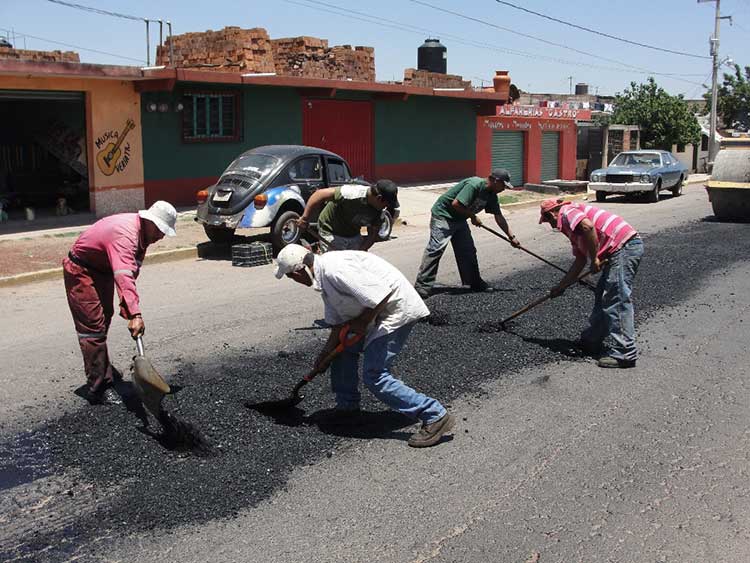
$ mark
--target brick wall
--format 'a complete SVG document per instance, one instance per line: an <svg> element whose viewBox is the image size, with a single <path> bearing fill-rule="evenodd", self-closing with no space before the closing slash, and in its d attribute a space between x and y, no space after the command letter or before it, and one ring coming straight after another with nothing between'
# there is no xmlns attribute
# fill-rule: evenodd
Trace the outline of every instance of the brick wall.
<svg viewBox="0 0 750 563"><path fill-rule="evenodd" d="M454 88L471 89L471 82L464 80L462 76L456 75L444 74L409 68L404 70L404 85L428 88Z"/></svg>
<svg viewBox="0 0 750 563"><path fill-rule="evenodd" d="M80 58L78 53L70 51L63 52L58 50L54 51L41 51L17 49L8 47L0 47L0 60L4 59L27 60L39 62L61 62L80 63Z"/></svg>
<svg viewBox="0 0 750 563"><path fill-rule="evenodd" d="M244 73L274 73L281 75L327 79L375 81L374 49L370 47L353 47L348 45L329 47L327 40L306 36L271 40L265 28L243 29L236 27L228 27L219 31L193 32L172 37L174 66ZM169 38L164 45L157 47L156 65L169 65Z"/></svg>

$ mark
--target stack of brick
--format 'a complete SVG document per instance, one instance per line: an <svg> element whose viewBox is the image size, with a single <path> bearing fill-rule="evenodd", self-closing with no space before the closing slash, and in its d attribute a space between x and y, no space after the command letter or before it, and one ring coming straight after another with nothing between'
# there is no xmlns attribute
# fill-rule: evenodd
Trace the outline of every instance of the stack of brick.
<svg viewBox="0 0 750 563"><path fill-rule="evenodd" d="M329 48L327 40L304 36L304 37L287 38L272 40L273 54L276 71L278 75L307 77L312 78L342 80L375 81L375 70L374 49L370 47L344 45Z"/></svg>
<svg viewBox="0 0 750 563"><path fill-rule="evenodd" d="M456 75L438 73L410 68L404 70L404 79L403 84L408 86L428 88L452 88L471 89L471 82L464 80L462 76Z"/></svg>
<svg viewBox="0 0 750 563"><path fill-rule="evenodd" d="M352 47L348 45L329 47L327 40L311 37L286 38L271 40L266 30L259 28L245 30L238 27L228 27L219 31L193 32L171 37L174 66L199 69L248 73L275 73L279 75L326 79L370 81L375 81L374 49L370 47ZM169 65L170 43L169 37L164 45L157 47L156 65Z"/></svg>
<svg viewBox="0 0 750 563"><path fill-rule="evenodd" d="M52 51L41 51L17 49L10 47L0 47L0 60L22 60L38 62L53 62L80 63L80 58L78 53L70 51L63 52L58 50Z"/></svg>
<svg viewBox="0 0 750 563"><path fill-rule="evenodd" d="M201 69L248 73L270 73L275 71L270 39L266 30L261 28L245 29L233 26L219 31L193 32L175 36L168 38L164 45L157 47L156 65L169 65L170 39L172 44L173 65L177 67L185 67Z"/></svg>

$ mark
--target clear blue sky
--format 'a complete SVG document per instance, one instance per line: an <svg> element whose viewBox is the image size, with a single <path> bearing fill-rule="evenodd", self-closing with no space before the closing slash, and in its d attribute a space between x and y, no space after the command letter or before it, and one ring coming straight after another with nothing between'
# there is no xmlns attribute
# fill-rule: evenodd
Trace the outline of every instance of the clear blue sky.
<svg viewBox="0 0 750 563"><path fill-rule="evenodd" d="M329 39L330 43L374 46L378 80L402 79L404 68L416 66L416 49L427 35L437 36L448 49L448 72L459 74L479 85L482 78L490 80L495 70L508 69L514 83L526 91L567 93L571 75L574 83L587 82L592 93L611 94L623 90L631 80L644 81L648 74L623 68L614 61L657 72L694 75L677 78L657 75L657 81L669 91L699 98L710 77L710 61L654 51L583 32L515 10L491 0L419 0L476 19L592 54L585 54L531 39L406 0L318 0L329 5L399 23L379 25L362 15L342 16L335 8L311 4L309 0L212 0L198 3L187 0L127 0L70 0L80 4L140 17L171 20L175 34L191 31L216 30L229 25L266 28L272 38L307 35ZM80 11L43 0L0 0L0 36L12 28L16 34L16 45L21 48L79 50L82 62L117 64L146 64L145 31L143 23ZM708 38L713 29L714 4L685 0L511 0L515 4L607 33L679 51L708 56ZM721 29L721 53L742 65L750 65L750 0L722 0L722 14L734 16L733 27L725 19ZM105 52L111 55L56 45L51 40ZM152 57L158 34L158 26L152 28Z"/></svg>

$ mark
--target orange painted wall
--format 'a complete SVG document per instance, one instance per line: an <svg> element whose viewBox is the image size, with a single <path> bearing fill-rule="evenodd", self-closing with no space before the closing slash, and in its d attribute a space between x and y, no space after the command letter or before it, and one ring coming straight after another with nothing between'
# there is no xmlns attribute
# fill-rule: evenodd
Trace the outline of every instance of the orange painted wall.
<svg viewBox="0 0 750 563"><path fill-rule="evenodd" d="M91 210L99 216L142 208L144 204L144 190L142 134L140 115L140 95L135 92L132 82L119 80L37 77L0 76L0 89L74 91L85 93L87 131L86 138ZM110 160L110 167L100 166L97 157L100 153L109 154L105 149L111 143L115 144L130 119L133 128L128 131L120 144L120 154Z"/></svg>

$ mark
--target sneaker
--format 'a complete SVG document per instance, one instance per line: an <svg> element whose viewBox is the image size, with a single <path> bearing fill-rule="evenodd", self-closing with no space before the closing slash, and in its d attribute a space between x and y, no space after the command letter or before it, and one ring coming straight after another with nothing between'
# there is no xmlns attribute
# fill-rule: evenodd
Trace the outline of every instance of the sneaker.
<svg viewBox="0 0 750 563"><path fill-rule="evenodd" d="M598 361L597 365L602 368L622 368L622 369L635 367L636 363L636 360L629 360L621 359L609 356L605 356Z"/></svg>
<svg viewBox="0 0 750 563"><path fill-rule="evenodd" d="M455 419L452 414L446 413L441 419L429 424L423 424L419 431L413 434L409 440L408 445L415 448L422 447L428 447L437 444L444 435L452 430L455 424Z"/></svg>

